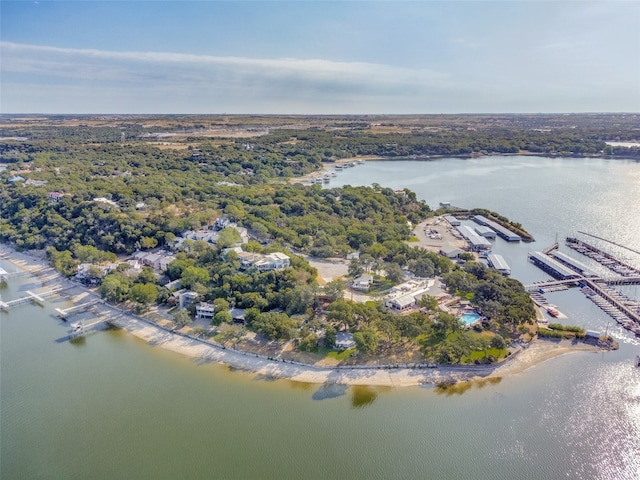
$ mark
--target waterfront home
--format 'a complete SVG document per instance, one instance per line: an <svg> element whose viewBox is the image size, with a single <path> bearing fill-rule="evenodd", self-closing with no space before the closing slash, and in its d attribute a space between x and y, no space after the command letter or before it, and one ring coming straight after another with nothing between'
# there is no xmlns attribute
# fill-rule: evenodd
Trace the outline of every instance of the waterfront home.
<svg viewBox="0 0 640 480"><path fill-rule="evenodd" d="M352 287L354 290L365 291L369 291L374 279L373 275L367 274L363 274L358 277L354 279L352 283Z"/></svg>
<svg viewBox="0 0 640 480"><path fill-rule="evenodd" d="M192 304L198 297L198 293L192 291L188 291L182 290L184 291L176 292L178 299L180 308L186 308Z"/></svg>
<svg viewBox="0 0 640 480"><path fill-rule="evenodd" d="M352 334L347 332L337 332L336 336L336 340L334 345L337 350L345 350L355 348L356 345Z"/></svg>
<svg viewBox="0 0 640 480"><path fill-rule="evenodd" d="M234 308L229 311L230 316L231 314L232 322L234 323L245 324L245 310L241 308Z"/></svg>
<svg viewBox="0 0 640 480"><path fill-rule="evenodd" d="M215 313L215 308L213 303L207 302L199 302L196 306L196 318L207 318L212 319Z"/></svg>

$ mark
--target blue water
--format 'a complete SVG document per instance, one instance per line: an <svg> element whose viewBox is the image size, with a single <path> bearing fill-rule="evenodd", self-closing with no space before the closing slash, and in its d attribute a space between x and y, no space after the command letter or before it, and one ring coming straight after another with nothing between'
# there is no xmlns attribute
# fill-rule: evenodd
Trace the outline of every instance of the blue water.
<svg viewBox="0 0 640 480"><path fill-rule="evenodd" d="M481 315L473 313L466 313L461 316L460 320L466 324L464 325L470 325L481 317Z"/></svg>

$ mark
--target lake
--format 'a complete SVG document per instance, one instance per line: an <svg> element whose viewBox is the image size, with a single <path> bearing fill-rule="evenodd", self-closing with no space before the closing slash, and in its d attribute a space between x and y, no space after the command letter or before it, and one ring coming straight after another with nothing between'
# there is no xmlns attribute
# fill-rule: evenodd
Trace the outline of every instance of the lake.
<svg viewBox="0 0 640 480"><path fill-rule="evenodd" d="M202 364L144 343L121 331L98 331L75 343L61 340L69 328L55 317L54 308L65 305L49 301L45 307L26 305L0 314L0 473L2 478L106 479L119 478L339 479L344 478L389 479L419 478L438 479L640 479L640 371L631 362L640 349L638 339L611 322L609 332L621 341L619 351L603 353L573 353L550 360L518 375L456 391L440 392L432 388L383 388L324 386L260 379L216 365ZM525 283L548 278L525 259L528 251L541 250L558 239L564 252L563 237L583 230L640 251L640 163L621 160L557 159L529 157L489 157L476 159L442 159L430 161L374 161L340 172L331 184L370 185L374 183L395 189L408 187L435 209L442 200L463 207L485 207L521 223L536 238L536 242L511 244L496 238L493 251L506 257L514 276ZM575 289L546 295L575 324L602 331L610 324L608 317ZM24 276L0 288L0 294L5 302L41 285L36 279ZM638 254L612 247L610 251L640 265ZM640 298L639 286L624 287L628 295ZM13 265L0 259L0 267L13 271Z"/></svg>

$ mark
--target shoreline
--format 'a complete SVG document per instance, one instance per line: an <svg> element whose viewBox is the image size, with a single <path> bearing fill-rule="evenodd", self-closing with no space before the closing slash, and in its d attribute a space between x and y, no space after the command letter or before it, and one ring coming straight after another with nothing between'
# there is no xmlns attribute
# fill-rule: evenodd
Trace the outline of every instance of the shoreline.
<svg viewBox="0 0 640 480"><path fill-rule="evenodd" d="M598 347L581 343L577 344L567 341L534 340L527 347L519 349L501 362L487 365L440 365L436 368L383 366L358 366L328 367L266 358L256 354L230 349L204 340L166 329L150 321L105 303L95 305L98 310L97 317L108 316L108 322L153 346L159 347L200 362L220 364L256 377L283 379L304 383L399 387L448 384L463 381L473 381L488 378L499 378L517 374L555 357L573 352L599 352ZM52 274L52 267L42 258L16 251L6 244L0 244L0 256L18 268L30 272L36 277L41 270L47 269L46 287L59 286L64 287L59 296L77 304L78 298L86 299L87 295L98 297L96 293L63 277L58 273Z"/></svg>

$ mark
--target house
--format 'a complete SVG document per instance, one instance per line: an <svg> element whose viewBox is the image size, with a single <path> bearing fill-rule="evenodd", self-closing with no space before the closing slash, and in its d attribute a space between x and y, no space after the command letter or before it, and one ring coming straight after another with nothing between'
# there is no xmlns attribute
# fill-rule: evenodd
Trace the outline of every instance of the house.
<svg viewBox="0 0 640 480"><path fill-rule="evenodd" d="M241 308L234 308L229 311L229 312L231 316L233 323L237 323L244 324L245 322L245 310Z"/></svg>
<svg viewBox="0 0 640 480"><path fill-rule="evenodd" d="M48 198L53 202L58 203L64 196L64 194L60 192L54 191L48 193Z"/></svg>
<svg viewBox="0 0 640 480"><path fill-rule="evenodd" d="M213 318L215 312L215 308L213 303L207 302L199 302L196 306L196 318Z"/></svg>
<svg viewBox="0 0 640 480"><path fill-rule="evenodd" d="M355 348L356 344L351 333L345 332L337 332L336 337L335 345L334 345L336 349L341 350L345 350Z"/></svg>
<svg viewBox="0 0 640 480"><path fill-rule="evenodd" d="M246 269L253 267L262 272L266 271L282 269L290 266L290 257L283 253L279 252L274 252L266 255L250 252L239 252L238 257L241 264L241 268Z"/></svg>
<svg viewBox="0 0 640 480"><path fill-rule="evenodd" d="M11 177L7 180L7 182L12 183L16 183L25 181L25 178L21 176L16 175Z"/></svg>
<svg viewBox="0 0 640 480"><path fill-rule="evenodd" d="M112 207L119 208L118 204L115 202L111 200L104 197L97 197L93 199L94 202L103 203L112 206Z"/></svg>
<svg viewBox="0 0 640 480"><path fill-rule="evenodd" d="M178 294L179 304L180 308L186 308L192 304L198 297L198 293L191 291L183 291Z"/></svg>
<svg viewBox="0 0 640 480"><path fill-rule="evenodd" d="M385 305L395 311L400 312L408 310L412 308L416 305L415 298L412 294L408 294L393 298L390 299L385 302Z"/></svg>
<svg viewBox="0 0 640 480"><path fill-rule="evenodd" d="M25 183L25 185L40 186L42 186L48 183L47 181L35 180L31 179L27 179Z"/></svg>
<svg viewBox="0 0 640 480"><path fill-rule="evenodd" d="M358 277L354 279L352 283L352 287L354 290L365 291L369 291L370 287L372 284L374 279L372 275L368 274L363 274Z"/></svg>
<svg viewBox="0 0 640 480"><path fill-rule="evenodd" d="M279 252L274 252L264 256L261 260L259 260L253 264L260 271L267 271L280 269L285 268L290 266L290 257L283 253Z"/></svg>
<svg viewBox="0 0 640 480"><path fill-rule="evenodd" d="M222 216L217 218L214 224L214 230L221 230L229 226L231 223L230 219L227 217Z"/></svg>
<svg viewBox="0 0 640 480"><path fill-rule="evenodd" d="M360 257L360 252L358 251L353 251L355 252L348 253L345 258L348 260L359 259Z"/></svg>
<svg viewBox="0 0 640 480"><path fill-rule="evenodd" d="M175 260L175 256L164 250L161 250L156 253L138 251L133 254L133 258L141 263L146 266L149 266L157 270L166 270L171 263Z"/></svg>

